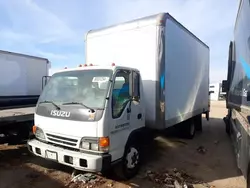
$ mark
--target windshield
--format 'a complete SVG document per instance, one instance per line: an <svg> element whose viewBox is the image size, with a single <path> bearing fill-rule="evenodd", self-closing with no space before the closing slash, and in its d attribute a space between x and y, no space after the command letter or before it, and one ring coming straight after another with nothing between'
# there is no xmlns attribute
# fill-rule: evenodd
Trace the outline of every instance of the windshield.
<svg viewBox="0 0 250 188"><path fill-rule="evenodd" d="M68 105L71 103L74 105L78 103L85 104L83 106L96 109L104 107L105 100L107 96L109 85L112 74L112 70L103 70L97 69L99 70L87 70L69 71L65 72L57 73L53 75L44 89L39 99L38 103L45 101L51 101L58 105L64 105L64 103Z"/></svg>

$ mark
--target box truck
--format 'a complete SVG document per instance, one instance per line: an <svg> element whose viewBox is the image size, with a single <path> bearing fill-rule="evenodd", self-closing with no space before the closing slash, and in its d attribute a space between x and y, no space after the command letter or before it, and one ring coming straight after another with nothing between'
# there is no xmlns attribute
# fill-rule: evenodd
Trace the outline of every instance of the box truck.
<svg viewBox="0 0 250 188"><path fill-rule="evenodd" d="M230 42L229 49L228 63L227 80L224 80L222 86L223 91L227 92L226 99L226 104L228 111L227 115L224 119L226 126L226 131L231 138L236 156L237 162L238 167L242 172L247 181L247 188L250 188L250 150L249 143L250 139L249 135L250 119L250 24L250 5L248 0L240 0L239 3L239 7L234 29L234 40Z"/></svg>
<svg viewBox="0 0 250 188"><path fill-rule="evenodd" d="M41 93L42 89L46 82L50 65L48 59L22 54L11 52L4 51L0 51L0 115L0 134L8 135L12 134L16 135L21 133L27 135L28 133L26 123L33 121L34 108Z"/></svg>
<svg viewBox="0 0 250 188"><path fill-rule="evenodd" d="M159 14L139 19L102 29L89 31L86 36L86 63L80 67L71 69L65 69L54 74L44 89L38 101L35 113L35 124L33 128L35 138L28 141L28 149L36 155L84 171L99 172L104 172L114 166L115 173L123 178L131 178L137 173L140 166L141 155L140 151L142 143L147 140L153 130L163 131L167 128L182 123L182 129L188 138L193 138L195 131L202 129L201 117L203 113L209 118L209 47L167 13Z"/></svg>
<svg viewBox="0 0 250 188"><path fill-rule="evenodd" d="M48 71L50 67L50 63L48 59L27 55L16 53L4 51L0 51L0 66L2 67L0 70L0 108L4 108L12 106L17 106L33 104L35 105L41 92L43 87L43 83L48 75Z"/></svg>

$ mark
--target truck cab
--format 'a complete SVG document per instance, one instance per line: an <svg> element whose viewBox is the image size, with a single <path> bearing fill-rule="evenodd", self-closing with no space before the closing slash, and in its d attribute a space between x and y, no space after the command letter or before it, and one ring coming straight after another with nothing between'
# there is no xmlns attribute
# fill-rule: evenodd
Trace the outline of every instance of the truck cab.
<svg viewBox="0 0 250 188"><path fill-rule="evenodd" d="M55 73L50 79L43 91L38 101L35 112L33 131L35 138L28 141L28 148L34 154L41 157L53 160L80 170L98 172L108 170L112 164L121 161L120 165L124 176L128 178L134 175L138 170L140 158L139 151L140 132L145 126L143 95L140 73L138 70L126 67L114 66L86 66L73 69L68 69Z"/></svg>

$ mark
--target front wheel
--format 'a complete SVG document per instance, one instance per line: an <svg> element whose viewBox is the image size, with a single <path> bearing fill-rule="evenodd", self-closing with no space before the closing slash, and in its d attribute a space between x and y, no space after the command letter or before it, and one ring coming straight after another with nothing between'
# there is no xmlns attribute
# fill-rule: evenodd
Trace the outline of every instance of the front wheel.
<svg viewBox="0 0 250 188"><path fill-rule="evenodd" d="M116 174L118 177L119 178L123 180L127 180L134 177L138 172L140 167L141 159L141 155L139 146L134 143L131 143L126 147L121 163L114 169Z"/></svg>

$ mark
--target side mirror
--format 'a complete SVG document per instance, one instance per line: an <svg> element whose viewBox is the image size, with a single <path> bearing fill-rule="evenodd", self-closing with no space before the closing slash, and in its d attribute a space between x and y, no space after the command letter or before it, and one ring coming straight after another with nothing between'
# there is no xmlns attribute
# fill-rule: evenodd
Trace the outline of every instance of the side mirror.
<svg viewBox="0 0 250 188"><path fill-rule="evenodd" d="M42 90L43 90L45 86L46 86L49 81L49 78L50 80L51 76L43 76L42 79Z"/></svg>
<svg viewBox="0 0 250 188"><path fill-rule="evenodd" d="M222 83L222 92L228 92L229 88L228 81L227 80L223 80Z"/></svg>
<svg viewBox="0 0 250 188"><path fill-rule="evenodd" d="M133 96L133 83L132 85L133 81L133 79L132 75L133 77L132 73L132 71L129 76L129 95L132 96Z"/></svg>

